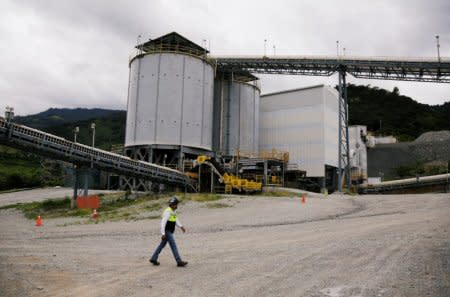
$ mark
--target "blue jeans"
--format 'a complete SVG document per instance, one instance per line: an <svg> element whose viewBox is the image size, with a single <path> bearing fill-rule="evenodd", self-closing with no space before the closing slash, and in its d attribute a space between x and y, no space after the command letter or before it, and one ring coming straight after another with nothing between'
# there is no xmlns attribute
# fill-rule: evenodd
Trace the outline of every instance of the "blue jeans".
<svg viewBox="0 0 450 297"><path fill-rule="evenodd" d="M159 245L156 249L151 258L152 261L157 261L159 255L168 242L169 242L169 244L175 259L177 263L181 262L182 261L177 248L173 233L166 231L166 239L161 241Z"/></svg>

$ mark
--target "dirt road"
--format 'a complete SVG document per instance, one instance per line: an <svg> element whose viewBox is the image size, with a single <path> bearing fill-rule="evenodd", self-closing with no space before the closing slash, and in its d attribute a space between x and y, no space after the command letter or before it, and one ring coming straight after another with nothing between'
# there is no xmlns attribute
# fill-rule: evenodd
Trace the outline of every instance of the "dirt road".
<svg viewBox="0 0 450 297"><path fill-rule="evenodd" d="M73 188L57 187L53 187L51 188L46 188L30 190L12 192L0 194L0 206L10 205L11 204L29 202L38 201L42 201L48 199L52 199L68 197L73 197ZM88 194L106 193L113 192L115 191L101 190L89 190Z"/></svg>
<svg viewBox="0 0 450 297"><path fill-rule="evenodd" d="M64 226L66 219L44 220L44 227L34 227L34 222L24 219L20 213L12 209L0 211L0 296L249 296L307 296L311 297L362 296L447 296L450 289L450 194L429 194L410 196L375 196L308 198L305 205L297 198L256 197L246 198L227 198L220 201L230 207L210 208L204 203L188 202L180 206L180 218L189 231L185 234L175 233L181 256L190 263L186 268L177 268L168 247L160 256L161 266L155 267L148 263L149 256L159 241L159 220Z"/></svg>

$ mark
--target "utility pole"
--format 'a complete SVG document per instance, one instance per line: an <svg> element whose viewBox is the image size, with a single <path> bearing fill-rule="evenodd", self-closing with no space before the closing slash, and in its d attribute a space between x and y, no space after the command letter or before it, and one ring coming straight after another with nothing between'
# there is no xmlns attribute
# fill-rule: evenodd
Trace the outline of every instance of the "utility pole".
<svg viewBox="0 0 450 297"><path fill-rule="evenodd" d="M438 58L438 62L441 63L440 54L440 46L439 39L439 35L434 36L436 37L437 54Z"/></svg>
<svg viewBox="0 0 450 297"><path fill-rule="evenodd" d="M5 109L5 119L8 123L13 121L14 116L14 108L12 107L7 106Z"/></svg>
<svg viewBox="0 0 450 297"><path fill-rule="evenodd" d="M77 136L79 132L79 126L76 126L74 129L74 141L76 144L77 140Z"/></svg>
<svg viewBox="0 0 450 297"><path fill-rule="evenodd" d="M92 135L92 148L96 147L95 146L95 131L96 125L93 121L93 123L91 123Z"/></svg>
<svg viewBox="0 0 450 297"><path fill-rule="evenodd" d="M267 39L264 39L264 56L263 57L267 56L266 55L266 47Z"/></svg>
<svg viewBox="0 0 450 297"><path fill-rule="evenodd" d="M76 204L76 200L78 195L78 187L79 175L79 171L77 167L78 166L74 164L73 167L73 176L74 180L73 189L73 196L71 200L71 207L72 209L75 208ZM74 143L78 142L77 141L77 136L79 132L79 126L76 126L74 129Z"/></svg>
<svg viewBox="0 0 450 297"><path fill-rule="evenodd" d="M206 49L207 45L207 40L205 39L202 40L202 44L204 47L204 55L205 59L207 55L207 47Z"/></svg>

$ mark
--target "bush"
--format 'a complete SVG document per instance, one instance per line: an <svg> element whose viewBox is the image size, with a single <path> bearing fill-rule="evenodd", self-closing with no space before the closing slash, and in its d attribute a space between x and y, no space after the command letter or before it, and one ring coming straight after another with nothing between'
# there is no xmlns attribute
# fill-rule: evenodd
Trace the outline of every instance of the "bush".
<svg viewBox="0 0 450 297"><path fill-rule="evenodd" d="M422 163L418 163L410 165L400 166L395 169L395 171L398 177L401 178L414 177L418 175L422 175L425 173L424 164Z"/></svg>

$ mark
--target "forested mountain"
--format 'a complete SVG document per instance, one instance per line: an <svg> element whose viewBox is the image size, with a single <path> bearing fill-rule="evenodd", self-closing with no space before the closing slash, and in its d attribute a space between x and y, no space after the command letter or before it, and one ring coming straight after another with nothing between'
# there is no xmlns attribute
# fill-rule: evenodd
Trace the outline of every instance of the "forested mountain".
<svg viewBox="0 0 450 297"><path fill-rule="evenodd" d="M113 110L94 108L96 109L92 109L80 108L73 109L61 108L63 109L55 108L51 108L43 112L37 114L25 116L16 116L15 121L20 123L34 128L39 129L61 125L65 124L81 122L86 120L102 118L114 116L117 112L124 112L122 111Z"/></svg>
<svg viewBox="0 0 450 297"><path fill-rule="evenodd" d="M418 103L409 97L401 95L399 89L395 88L391 91L375 87L349 84L348 89L349 119L350 125L366 125L370 131L372 131L379 135L393 135L404 141L409 140L413 140L423 133L429 131L450 130L450 93L449 96L449 101L441 105L430 105Z"/></svg>
<svg viewBox="0 0 450 297"><path fill-rule="evenodd" d="M33 115L23 117L19 116L14 119L14 122L26 125L53 134L63 137L69 140L73 140L74 136L74 128L78 125L79 131L76 141L88 145L92 145L92 134L91 123L95 121L96 125L95 146L103 149L110 150L116 145L120 145L124 143L126 112L122 111L99 109L57 109L53 108L44 112ZM62 184L63 171L61 167L58 163L47 160L39 156L26 152L0 145L0 191L10 189L19 188L49 186L58 185Z"/></svg>
<svg viewBox="0 0 450 297"><path fill-rule="evenodd" d="M442 105L431 106L426 104L421 104L406 96L401 95L399 89L395 88L391 91L375 87L349 84L348 88L349 120L350 125L366 125L368 129L378 135L393 135L402 141L413 140L423 133L429 131L450 130L450 93L449 101ZM62 109L52 108L46 111L33 115L16 117L13 121L63 137L69 140L74 140L74 127L79 126L77 141L88 145L92 145L92 131L90 127L92 122L96 122L95 146L107 150L123 145L125 136L126 111L99 109ZM41 164L43 158L0 145L0 190L12 188L38 186L49 184L59 184L57 179L52 180L45 176Z"/></svg>
<svg viewBox="0 0 450 297"><path fill-rule="evenodd" d="M13 120L18 123L32 127L70 140L74 140L74 128L78 126L79 130L76 141L84 144L91 145L92 141L92 134L91 123L96 123L95 138L95 146L103 149L110 150L113 145L123 144L125 135L126 112L118 110L96 109L57 109L53 108L44 112L33 115L22 117L17 117Z"/></svg>
<svg viewBox="0 0 450 297"><path fill-rule="evenodd" d="M450 93L449 101L441 105L429 105L416 102L412 98L401 95L399 89L395 88L391 91L376 87L348 84L349 121L350 125L365 125L376 134L397 136L402 140L411 140L416 138L421 134L428 131L450 130ZM75 126L81 127L78 136L78 142L90 144L91 131L90 126L91 122L96 122L96 143L100 147L107 149L113 144L123 144L125 134L126 111L101 109L60 109L52 108L46 111L33 115L22 117L16 117L15 121L31 127L43 130L71 140L73 136L73 130Z"/></svg>

